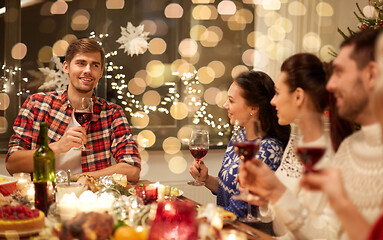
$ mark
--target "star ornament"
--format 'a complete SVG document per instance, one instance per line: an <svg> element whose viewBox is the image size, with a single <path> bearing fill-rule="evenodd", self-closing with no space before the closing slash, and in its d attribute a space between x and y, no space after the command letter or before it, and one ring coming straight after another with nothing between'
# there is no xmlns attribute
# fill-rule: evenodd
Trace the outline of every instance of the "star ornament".
<svg viewBox="0 0 383 240"><path fill-rule="evenodd" d="M48 67L38 69L44 74L46 78L44 83L39 87L39 90L61 90L65 89L68 85L69 83L69 79L68 75L64 72L63 68L63 64L61 63L59 58L55 55L53 55L53 60L56 66L57 70L48 68Z"/></svg>
<svg viewBox="0 0 383 240"><path fill-rule="evenodd" d="M118 48L120 49L124 49L124 50L128 55L132 56L135 54L137 55L142 54L146 51L148 47L148 43L147 41L149 32L144 32L144 25L139 25L138 27L134 27L132 23L128 21L127 27L121 27L121 36L116 42L121 44L122 45Z"/></svg>

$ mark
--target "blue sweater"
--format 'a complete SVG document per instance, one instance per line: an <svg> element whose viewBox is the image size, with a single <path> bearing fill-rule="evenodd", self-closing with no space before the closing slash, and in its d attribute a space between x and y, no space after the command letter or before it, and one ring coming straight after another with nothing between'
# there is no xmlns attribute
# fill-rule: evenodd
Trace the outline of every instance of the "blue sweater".
<svg viewBox="0 0 383 240"><path fill-rule="evenodd" d="M240 160L236 153L234 152L232 140L231 140L226 150L221 168L218 174L218 179L219 181L217 195L217 205L222 206L225 210L235 213L239 219L247 215L247 202L232 199L232 196L239 194L239 188L238 190L239 183L234 180L237 177ZM256 158L261 160L268 165L274 172L279 167L283 154L283 147L282 142L275 138L266 137L261 140L261 145L259 151L256 156ZM239 134L241 141L246 141L245 129L242 129Z"/></svg>

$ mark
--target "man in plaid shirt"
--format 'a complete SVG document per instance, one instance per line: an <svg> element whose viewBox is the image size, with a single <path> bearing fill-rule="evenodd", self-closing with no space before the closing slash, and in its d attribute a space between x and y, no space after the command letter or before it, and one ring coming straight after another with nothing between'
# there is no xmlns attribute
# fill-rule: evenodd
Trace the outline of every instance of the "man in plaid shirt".
<svg viewBox="0 0 383 240"><path fill-rule="evenodd" d="M138 181L140 172L140 159L136 143L132 138L132 134L125 115L121 107L93 95L94 89L103 73L104 60L105 54L103 49L96 41L89 39L78 39L71 43L66 53L63 69L69 75L69 85L67 90L44 93L33 94L25 101L14 123L14 133L11 137L6 162L6 167L9 173L24 172L33 172L33 155L38 146L38 141L40 122L44 121L48 123L48 137L50 142L49 147L54 151L56 158L56 170L64 170L71 169L77 176L84 174L96 177L118 173L127 175L129 181ZM93 97L93 110L92 119L87 130L79 125L73 116L73 112L76 107L80 106L82 97ZM89 151L80 151L75 149L84 144ZM112 156L116 160L116 164L112 165Z"/></svg>

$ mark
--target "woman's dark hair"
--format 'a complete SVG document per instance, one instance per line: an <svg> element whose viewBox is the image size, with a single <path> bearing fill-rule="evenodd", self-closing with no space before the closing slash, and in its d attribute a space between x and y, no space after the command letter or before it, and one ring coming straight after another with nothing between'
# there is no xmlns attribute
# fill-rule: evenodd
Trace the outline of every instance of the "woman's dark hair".
<svg viewBox="0 0 383 240"><path fill-rule="evenodd" d="M326 84L326 78L322 63L317 57L311 54L305 53L302 53L291 56L284 61L281 67L281 71L287 73L287 78L285 82L289 86L290 92L292 92L299 88L303 89L310 97L315 107L318 112L323 112L327 104L327 95L328 93L325 88Z"/></svg>
<svg viewBox="0 0 383 240"><path fill-rule="evenodd" d="M280 140L285 148L289 139L290 131L290 126L282 126L278 124L278 120L275 109L270 103L275 93L274 84L273 80L265 73L258 71L249 71L241 74L233 80L242 88L242 96L246 101L249 106L257 106L259 109L259 118L262 130L265 132L268 137L274 137Z"/></svg>
<svg viewBox="0 0 383 240"><path fill-rule="evenodd" d="M329 112L330 132L330 136L332 144L332 146L335 152L336 152L344 138L345 138L351 134L354 130L354 128L355 124L347 120L341 118L338 113L336 109L336 100L334 94L330 92L328 95L328 108ZM326 81L327 83L332 74L332 63L323 63L325 74L326 72Z"/></svg>

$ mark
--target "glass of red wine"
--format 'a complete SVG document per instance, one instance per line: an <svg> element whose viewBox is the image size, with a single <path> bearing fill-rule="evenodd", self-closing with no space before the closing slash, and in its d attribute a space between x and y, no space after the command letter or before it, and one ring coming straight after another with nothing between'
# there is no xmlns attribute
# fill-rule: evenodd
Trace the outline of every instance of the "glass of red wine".
<svg viewBox="0 0 383 240"><path fill-rule="evenodd" d="M328 137L327 135L328 123L324 115L319 113L309 113L305 114L301 114L295 121L294 134L295 141L294 142L294 147L296 154L301 162L305 166L306 172L315 172L315 166L321 159L324 155L327 149L327 142Z"/></svg>
<svg viewBox="0 0 383 240"><path fill-rule="evenodd" d="M209 132L206 130L196 130L192 131L189 143L189 149L192 155L198 163L199 164L200 162L207 153L209 149ZM188 184L194 186L202 186L206 183L196 180L192 181L189 181Z"/></svg>
<svg viewBox="0 0 383 240"><path fill-rule="evenodd" d="M238 125L238 121L236 121L234 127L232 142L233 142L233 147L234 151L243 162L245 162L253 159L258 152L260 147L261 140L260 129L260 125L259 121L254 121L254 130L256 134L256 139L251 141L247 141L240 136L240 128ZM250 194L247 188L246 188L237 195L234 195L232 198L236 200L248 201L257 197L251 194ZM248 204L247 215L244 217L237 220L247 223L258 222L261 220L257 217L254 217L251 211L251 204Z"/></svg>
<svg viewBox="0 0 383 240"><path fill-rule="evenodd" d="M83 97L81 100L81 102L80 106L75 109L74 112L74 116L77 122L83 127L87 130L87 128L92 118L93 108L93 103L92 98L87 97ZM88 150L83 143L81 147L79 147L79 150L85 151L89 151Z"/></svg>

